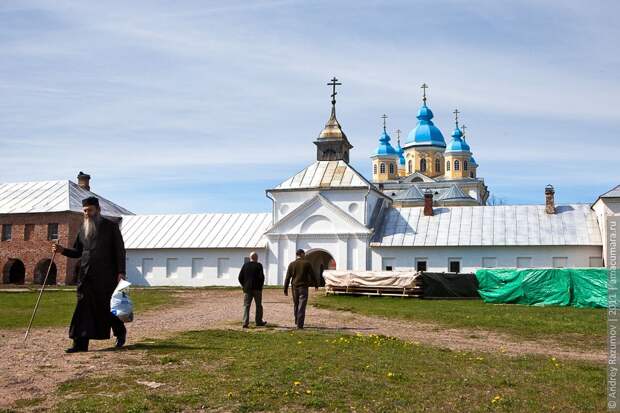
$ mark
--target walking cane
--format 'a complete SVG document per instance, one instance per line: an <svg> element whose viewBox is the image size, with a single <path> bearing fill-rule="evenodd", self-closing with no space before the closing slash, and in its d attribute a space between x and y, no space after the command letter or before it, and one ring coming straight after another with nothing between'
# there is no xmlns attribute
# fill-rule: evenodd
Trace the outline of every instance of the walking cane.
<svg viewBox="0 0 620 413"><path fill-rule="evenodd" d="M25 343L29 335L30 330L38 308L43 292L47 283L48 277L55 259L56 251L54 251L45 277L40 291L31 317L24 339L24 343Z"/></svg>

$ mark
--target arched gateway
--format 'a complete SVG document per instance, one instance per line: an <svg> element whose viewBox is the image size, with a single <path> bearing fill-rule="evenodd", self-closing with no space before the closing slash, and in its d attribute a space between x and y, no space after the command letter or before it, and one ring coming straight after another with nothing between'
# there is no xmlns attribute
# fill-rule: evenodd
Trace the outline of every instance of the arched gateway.
<svg viewBox="0 0 620 413"><path fill-rule="evenodd" d="M24 264L21 260L17 259L9 259L4 266L3 271L3 284L24 284L25 280L25 268Z"/></svg>
<svg viewBox="0 0 620 413"><path fill-rule="evenodd" d="M324 270L336 270L336 262L330 253L324 250L320 249L314 249L306 252L306 258L311 264L313 268L315 273L319 279L320 286L325 286L325 281L322 274Z"/></svg>

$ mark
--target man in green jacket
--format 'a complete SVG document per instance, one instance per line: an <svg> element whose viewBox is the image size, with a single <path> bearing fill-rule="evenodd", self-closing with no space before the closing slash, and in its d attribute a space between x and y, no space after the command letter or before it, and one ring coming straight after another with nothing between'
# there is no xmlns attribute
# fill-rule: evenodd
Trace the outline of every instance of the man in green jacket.
<svg viewBox="0 0 620 413"><path fill-rule="evenodd" d="M311 264L305 258L305 253L303 249L299 249L296 253L296 260L289 264L284 284L284 294L288 297L288 287L290 282L292 285L292 289L294 308L295 323L298 329L303 329L304 325L306 308L308 297L308 290L310 286L314 286L318 291L318 283Z"/></svg>

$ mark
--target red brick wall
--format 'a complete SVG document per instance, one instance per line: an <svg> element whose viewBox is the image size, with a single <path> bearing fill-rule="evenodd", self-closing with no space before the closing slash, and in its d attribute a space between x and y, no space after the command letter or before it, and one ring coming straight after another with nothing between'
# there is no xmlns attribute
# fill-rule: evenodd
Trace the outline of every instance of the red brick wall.
<svg viewBox="0 0 620 413"><path fill-rule="evenodd" d="M1 282L8 282L8 268L7 263L12 259L17 259L23 262L25 269L25 283L29 284L33 282L37 265L40 261L51 258L51 249L52 241L47 240L49 223L58 223L59 243L64 246L72 246L82 223L82 214L73 212L62 212L58 213L12 214L0 214L0 224L12 224L12 233L11 240L5 241L0 241L0 260ZM55 259L57 269L57 284L71 283L75 279L76 259L70 259L58 254ZM33 224L34 226L30 239L24 240L25 224Z"/></svg>

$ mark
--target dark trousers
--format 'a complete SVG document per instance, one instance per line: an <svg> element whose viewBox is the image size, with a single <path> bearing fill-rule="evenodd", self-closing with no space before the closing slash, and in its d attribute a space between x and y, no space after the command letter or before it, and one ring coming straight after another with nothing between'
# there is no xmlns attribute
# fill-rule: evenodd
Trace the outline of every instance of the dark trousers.
<svg viewBox="0 0 620 413"><path fill-rule="evenodd" d="M298 328L303 328L305 320L305 315L308 298L308 287L294 287L292 290L294 306L294 310L295 322Z"/></svg>
<svg viewBox="0 0 620 413"><path fill-rule="evenodd" d="M118 338L126 335L126 328L123 322L116 316L110 313L109 321L113 332L113 335ZM78 348L82 350L88 350L89 344L89 338L85 338L81 337L83 338L78 338L74 339L74 347Z"/></svg>
<svg viewBox="0 0 620 413"><path fill-rule="evenodd" d="M126 335L126 328L123 322L117 316L110 313L110 322L112 330L114 336L118 338Z"/></svg>
<svg viewBox="0 0 620 413"><path fill-rule="evenodd" d="M262 324L263 322L262 292L262 290L251 290L244 292L244 306L243 321L243 325L249 325L249 319L250 311L252 300L254 300L256 307L255 316L255 320L256 324Z"/></svg>

